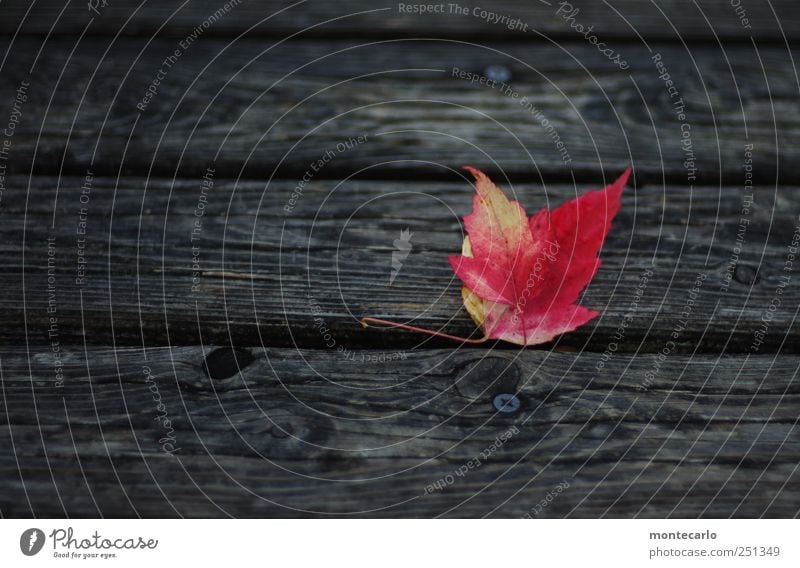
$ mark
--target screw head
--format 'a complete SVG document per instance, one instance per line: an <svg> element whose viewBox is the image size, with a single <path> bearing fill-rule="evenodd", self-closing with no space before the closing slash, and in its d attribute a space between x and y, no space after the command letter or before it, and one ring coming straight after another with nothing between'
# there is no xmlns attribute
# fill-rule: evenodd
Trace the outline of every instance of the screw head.
<svg viewBox="0 0 800 568"><path fill-rule="evenodd" d="M504 82L508 81L511 77L511 73L509 69L502 65L490 65L485 69L484 73L487 78L494 81Z"/></svg>
<svg viewBox="0 0 800 568"><path fill-rule="evenodd" d="M505 413L513 413L520 409L521 403L519 399L516 395L509 393L500 393L495 396L493 400L493 406L497 411Z"/></svg>

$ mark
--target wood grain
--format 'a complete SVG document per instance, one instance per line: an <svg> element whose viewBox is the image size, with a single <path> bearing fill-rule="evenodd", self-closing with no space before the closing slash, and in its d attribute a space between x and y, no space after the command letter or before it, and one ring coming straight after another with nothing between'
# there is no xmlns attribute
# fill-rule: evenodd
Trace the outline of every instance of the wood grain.
<svg viewBox="0 0 800 568"><path fill-rule="evenodd" d="M385 363L357 360L362 356L380 356L376 351L357 352L353 362L332 351L275 349L247 350L252 362L228 379L210 379L202 362L216 346L147 349L64 348L62 352L63 386L54 385L49 346L2 350L4 445L27 449L14 460L3 457L0 508L3 515L158 516L370 515L375 516L523 516L565 479L571 486L535 516L796 516L799 392L796 357L668 357L658 378L641 392L639 388L656 355L616 355L596 374L601 355L527 351L517 356L490 350L414 350L385 373ZM515 393L523 402L521 410L511 415L495 412L491 401L498 392ZM160 446L165 429L158 415L168 416L178 451L168 456Z"/></svg>
<svg viewBox="0 0 800 568"><path fill-rule="evenodd" d="M18 461L2 457L0 476L4 480L2 514L9 517L88 518L213 518L222 517L285 518L289 517L520 518L790 518L798 516L797 467L785 463L759 468L684 463L679 473L664 469L663 464L631 461L616 465L592 463L573 476L551 467L543 468L530 459L517 465L487 463L439 491L425 496L425 488L457 470L460 464L435 460L422 465L402 460L369 460L320 464L312 460L287 463L278 468L261 459L193 456L178 460L163 455L137 459L69 458L54 457L46 465L23 458ZM301 473L324 465L329 472L357 478L350 482L318 482ZM363 478L384 476L384 482L358 481ZM555 488L566 481L570 485L561 493ZM550 495L548 506L538 505ZM21 482L19 467L25 470Z"/></svg>
<svg viewBox="0 0 800 568"><path fill-rule="evenodd" d="M800 410L797 250L800 245L800 125L794 40L800 37L800 19L791 0L747 0L745 16L726 0L574 2L574 21L557 14L559 2L497 0L490 11L521 20L517 31L474 16L404 14L397 3L244 1L222 15L222 1L145 3L116 0L92 14L82 2L4 0L0 10L0 403L0 517L417 517L650 518L799 517ZM459 168L466 163L483 168L532 212L608 182L630 164L635 172L602 254L603 265L581 302L603 313L593 323L536 350L496 344L470 348L416 334L359 327L358 318L370 314L465 336L475 333L446 257L459 251L473 190ZM623 70L569 25L586 25L627 63ZM390 281L396 238L410 230L412 249ZM507 76L502 86L473 85L468 77Z"/></svg>
<svg viewBox="0 0 800 568"><path fill-rule="evenodd" d="M469 9L468 15L451 14L446 6L442 14L424 14L404 13L397 5L419 5L415 2L367 2L363 0L340 0L334 3L317 0L298 2L267 0L243 0L204 31L211 36L235 36L241 33L270 37L300 33L303 38L352 35L375 36L419 35L475 39L480 38L532 37L570 38L575 33L557 12L561 3L517 0L494 0L486 11L518 19L529 26L510 29L501 23L494 23L471 13L481 4L461 4ZM611 4L586 0L572 0L570 4L579 10L575 20L593 28L602 38L664 40L747 40L751 37L764 41L796 38L800 24L792 0L750 0L739 11L726 0L704 0L688 3L677 0L661 0L645 3L635 0L618 0ZM221 0L194 0L186 5L176 0L143 3L133 0L116 0L94 13L87 10L86 3L70 3L65 10L64 2L41 0L32 5L21 0L4 0L0 30L6 33L53 33L77 35L86 31L90 34L157 35L183 38L226 4Z"/></svg>
<svg viewBox="0 0 800 568"><path fill-rule="evenodd" d="M371 314L466 336L478 332L461 305L460 290L446 257L459 251L463 234L460 219L471 207L472 184L357 181L316 181L307 185L291 211L284 209L297 185L290 182L238 182L217 178L201 211L201 180L92 179L89 202L81 204L85 178L8 177L0 239L1 283L6 292L0 300L0 337L10 343L24 335L32 341L49 341L50 293L54 291L58 338L63 341L127 345L156 345L207 342L274 346L406 348L455 345L408 332L361 328L357 318ZM792 187L756 187L756 201L742 214L748 193L743 187L688 188L631 184L624 195L622 208L602 252L603 265L581 301L604 314L585 327L558 340L557 348L631 351L796 352L798 287L789 255L798 231L798 191ZM514 184L508 187L530 211L563 203L586 186ZM405 227L411 231L413 248L390 286L393 244ZM748 223L740 236L742 215ZM761 342L755 332L766 329Z"/></svg>
<svg viewBox="0 0 800 568"><path fill-rule="evenodd" d="M178 40L83 38L80 42L51 36L43 45L39 38L16 38L4 62L0 94L10 107L23 80L31 84L12 141L8 172L71 173L162 175L198 176L212 163L218 176L301 179L317 160L326 162L311 176L335 179L353 174L380 179L455 178L453 170L469 163L522 180L594 181L603 172L611 176L631 164L643 179L687 185L700 182L742 184L745 144L753 144L753 165L761 182L800 183L795 164L798 156L797 78L793 65L796 55L781 48L744 45L729 47L626 44L620 49L631 67L623 71L586 41L531 46L522 42L476 44L455 40L295 41L279 44L260 41L196 41L183 49ZM491 88L452 75L454 69L480 75L496 64L506 67L512 78ZM366 141L338 151L337 146L360 136ZM675 84L676 96L669 95L665 72ZM163 63L177 48L181 54L172 64ZM652 58L660 56L661 69Z"/></svg>

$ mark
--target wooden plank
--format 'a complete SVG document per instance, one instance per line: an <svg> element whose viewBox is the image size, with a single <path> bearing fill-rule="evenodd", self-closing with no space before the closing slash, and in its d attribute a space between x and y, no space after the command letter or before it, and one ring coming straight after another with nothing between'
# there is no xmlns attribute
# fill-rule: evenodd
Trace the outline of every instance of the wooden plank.
<svg viewBox="0 0 800 568"><path fill-rule="evenodd" d="M736 7L728 0L700 0L690 3L674 0L643 3L636 0L618 0L612 3L573 0L569 3L515 0L494 0L488 10L477 4L463 4L466 14L452 10L446 2L438 12L420 14L407 7L420 3L370 2L355 0L293 2L268 0L232 2L226 12L223 1L195 0L187 4L173 0L142 4L134 0L115 0L91 12L84 1L65 4L54 0L41 0L32 5L21 0L4 0L0 32L45 33L78 34L87 30L89 34L163 35L184 38L207 19L212 20L203 33L212 36L233 36L248 31L253 35L274 36L302 33L302 37L327 37L357 34L382 37L412 34L466 39L541 36L569 38L577 32L569 24L589 26L603 39L629 38L700 40L781 39L784 34L788 39L797 38L800 25L792 0L751 0ZM488 11L497 16L481 15Z"/></svg>
<svg viewBox="0 0 800 568"><path fill-rule="evenodd" d="M790 516L798 514L798 357L667 357L658 376L642 391L638 390L658 355L615 355L596 373L602 354L529 351L516 355L488 350L424 350L392 363L392 375L383 374L379 351L358 352L351 361L330 350L239 350L236 363L215 347L127 349L64 347L61 352L62 387L55 384L50 346L2 349L2 406L0 439L15 452L0 461L0 511L3 515L104 516L297 516L318 515L419 516L669 517ZM515 393L523 403L517 413L498 413L491 404L499 392ZM552 491L555 499L541 511L535 506ZM164 447L165 435L174 440L177 451ZM566 481L569 487L559 492L554 487Z"/></svg>
<svg viewBox="0 0 800 568"><path fill-rule="evenodd" d="M539 466L533 459L517 465L487 463L460 478L453 474L461 465L435 460L422 465L404 460L377 460L325 463L301 461L274 466L263 459L191 456L178 460L167 457L149 457L142 459L120 460L52 458L49 466L23 459L20 464L3 456L0 471L4 484L0 492L0 513L9 517L79 518L83 517L142 518L276 517L539 518L792 518L798 515L797 468L787 463L757 469L721 464L684 464L678 477L658 463L591 464L573 476L556 468ZM349 482L317 480L302 474L322 467L330 474L350 477ZM425 489L450 474L455 482L427 495ZM365 477L383 477L389 481L378 483Z"/></svg>
<svg viewBox="0 0 800 568"><path fill-rule="evenodd" d="M380 346L399 349L455 345L408 332L361 328L357 318L372 314L465 336L478 332L461 305L460 288L446 257L459 251L463 234L460 219L471 209L471 183L424 183L318 180L307 184L289 212L285 209L297 187L294 182L238 182L216 178L210 190L201 179L192 180L8 177L3 205L4 221L0 228L0 287L0 337L9 344L24 336L37 343L50 341L51 317L57 318L54 334L62 341L126 345L156 345L206 342L250 345L336 347ZM797 352L799 330L795 318L800 299L791 251L797 246L800 193L793 187L755 186L753 199L748 188L639 185L632 181L602 254L604 264L583 296L582 304L601 311L603 316L557 341L557 348L630 351ZM504 184L531 211L565 202L587 186ZM407 227L412 233L412 249L391 283L393 243Z"/></svg>
<svg viewBox="0 0 800 568"><path fill-rule="evenodd" d="M584 40L563 45L514 43L479 45L453 40L295 41L278 45L261 41L197 41L181 49L179 40L97 39L27 39L16 39L4 62L0 98L7 101L9 117L19 118L8 154L8 171L83 174L88 167L98 174L132 173L197 176L213 163L217 175L269 178L275 175L297 179L305 175L334 179L357 173L375 178L455 177L451 171L469 163L521 179L596 180L603 170L608 176L632 164L644 179L679 183L742 184L745 145L753 144L753 164L762 182L800 183L795 163L800 156L796 107L798 88L792 54L780 48L740 45L729 48L625 44L623 52L631 67L624 71ZM480 75L496 65L505 66L512 78L491 88L454 75L463 71ZM12 107L24 82L29 83L19 115ZM163 63L177 49L180 54L173 63ZM675 81L673 95L663 79ZM321 159L324 164L315 172L309 168Z"/></svg>

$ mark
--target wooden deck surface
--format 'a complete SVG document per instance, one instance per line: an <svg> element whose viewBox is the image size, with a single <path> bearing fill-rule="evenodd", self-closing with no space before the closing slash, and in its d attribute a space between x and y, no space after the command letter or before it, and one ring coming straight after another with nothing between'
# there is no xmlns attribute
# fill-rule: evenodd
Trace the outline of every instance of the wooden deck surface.
<svg viewBox="0 0 800 568"><path fill-rule="evenodd" d="M745 16L726 0L574 2L570 21L555 2L497 1L487 10L528 25L515 30L472 14L408 14L395 3L235 1L159 2L112 1L92 13L86 5L49 1L0 3L0 446L0 517L285 517L310 516L429 517L795 517L800 515L800 258L800 81L797 69L800 8L788 0L743 2ZM634 168L619 214L602 251L603 265L581 300L603 314L586 326L545 346L526 349L499 343L475 348L416 334L360 327L358 318L370 314L465 336L479 333L461 304L460 286L446 259L460 248L473 189L459 167L468 163L485 170L530 211L558 204ZM392 279L392 254L402 230L411 230L411 251ZM623 70L574 27L580 23L628 63ZM507 91L457 77L460 72L505 78Z"/></svg>

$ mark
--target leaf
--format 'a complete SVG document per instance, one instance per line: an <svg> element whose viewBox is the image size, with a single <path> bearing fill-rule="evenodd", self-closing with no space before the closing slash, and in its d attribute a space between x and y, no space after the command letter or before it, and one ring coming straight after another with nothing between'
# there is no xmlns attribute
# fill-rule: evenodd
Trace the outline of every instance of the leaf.
<svg viewBox="0 0 800 568"><path fill-rule="evenodd" d="M529 217L518 201L512 201L480 170L467 166L466 170L474 176L476 193L473 199L473 211L463 219L467 234L463 242L461 255L448 257L452 268L463 283L462 297L465 308L485 335L480 339L468 339L371 317L362 318L362 324L376 323L472 343L495 339L526 346L549 342L561 334L572 331L596 317L599 313L576 303L582 291L594 277L601 263L597 256L610 229L612 221L620 207L622 192L631 172L628 167L617 180L603 189L589 191L551 211L543 208Z"/></svg>
<svg viewBox="0 0 800 568"><path fill-rule="evenodd" d="M473 212L463 219L468 235L464 240L461 254L449 258L452 267L464 284L462 295L465 308L488 339L498 339L521 345L533 345L549 342L562 333L572 331L600 313L575 304L581 292L592 279L601 263L597 256L620 205L621 194L630 173L630 167L612 184L601 190L590 191L549 212L545 208L528 218L523 208L516 201L511 201L479 170L467 167L475 178L476 195L473 202Z"/></svg>

